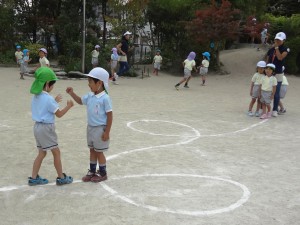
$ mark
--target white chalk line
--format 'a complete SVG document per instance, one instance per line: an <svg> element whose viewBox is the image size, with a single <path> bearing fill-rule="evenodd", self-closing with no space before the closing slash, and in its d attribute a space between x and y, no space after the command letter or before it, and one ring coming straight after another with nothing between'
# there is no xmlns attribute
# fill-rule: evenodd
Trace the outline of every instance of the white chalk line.
<svg viewBox="0 0 300 225"><path fill-rule="evenodd" d="M252 125L243 129L238 130L231 132L218 134L206 135L201 135L199 131L192 127L185 124L170 121L160 120L135 120L127 123L127 127L135 131L151 135L155 135L164 136L190 138L190 139L171 144L160 145L147 147L131 150L126 151L113 155L107 157L107 160L111 160L120 157L120 156L137 152L149 150L149 149L166 148L171 146L182 145L190 143L201 137L216 137L244 132L254 128L262 124L268 120L264 120L258 123ZM215 177L197 175L177 174L150 174L146 175L134 175L135 177L148 176L184 176L207 178L225 181L236 185L243 189L244 193L241 199L235 203L225 208L215 210L203 211L194 211L192 212L184 210L172 210L168 209L164 212L175 213L190 215L210 215L225 212L231 211L245 203L248 199L250 195L250 191L243 185L237 182L221 178ZM195 136L189 135L168 135L138 130L131 125L138 122L156 122L169 123L189 128L195 133ZM136 203L124 196L120 195L106 184L101 182L102 187L110 193L123 200L133 205L139 206L150 210L157 211L162 211L160 208ZM9 186L0 188L0 192L3 192L17 190L25 188L32 188L27 185L22 185L20 186ZM57 184L54 182L42 186L51 186ZM74 180L73 183L81 183L81 180ZM125 176L122 178L132 178L133 176Z"/></svg>
<svg viewBox="0 0 300 225"><path fill-rule="evenodd" d="M247 202L250 196L250 192L246 186L242 184L235 181L230 180L218 177L189 174L146 174L142 175L134 175L126 176L118 178L114 178L113 180L128 179L132 178L151 177L187 177L200 178L211 179L226 182L235 185L243 190L243 194L241 198L236 202L232 204L227 207L222 208L213 210L200 210L196 211L180 210L174 210L167 208L162 208L137 202L123 195L118 194L118 192L112 188L107 185L107 183L101 183L101 186L106 190L112 195L121 200L138 207L142 207L154 211L164 212L166 213L179 214L193 216L207 216L231 211L241 206L246 202Z"/></svg>

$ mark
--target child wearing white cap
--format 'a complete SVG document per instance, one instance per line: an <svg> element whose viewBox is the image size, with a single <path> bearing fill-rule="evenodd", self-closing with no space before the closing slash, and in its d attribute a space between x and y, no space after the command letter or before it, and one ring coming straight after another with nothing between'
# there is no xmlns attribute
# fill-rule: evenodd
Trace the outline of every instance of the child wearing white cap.
<svg viewBox="0 0 300 225"><path fill-rule="evenodd" d="M68 87L66 91L78 104L82 105L86 105L87 109L88 124L87 127L87 143L90 150L90 168L86 176L82 177L82 181L87 182L99 182L103 181L107 179L106 164L106 158L104 154L109 148L110 131L111 129L113 116L112 111L112 107L111 100L107 93L108 87L109 74L104 68L97 67L89 71L91 72L85 76L88 76L88 85L90 88L91 92L81 97L75 94L72 87ZM99 169L96 173L97 161L99 165Z"/></svg>
<svg viewBox="0 0 300 225"><path fill-rule="evenodd" d="M274 97L276 90L277 80L274 75L275 68L276 68L274 64L269 63L268 65L267 63L265 70L266 76L265 76L261 79L260 86L260 99L262 106L262 111L263 109L262 116L261 115L260 119L266 119L271 117L272 115L271 107L271 103L274 98Z"/></svg>
<svg viewBox="0 0 300 225"><path fill-rule="evenodd" d="M99 45L95 45L95 49L91 52L92 58L92 64L93 68L97 67L99 63L98 60L99 55L100 51L100 47Z"/></svg>
<svg viewBox="0 0 300 225"><path fill-rule="evenodd" d="M265 76L264 72L266 65L265 61L259 61L257 64L257 71L253 76L251 80L250 93L250 95L252 98L249 105L248 116L254 116L258 117L260 116L259 111L261 107L260 99L258 98L260 89L259 91L261 81L264 76ZM257 105L256 109L255 114L253 114L252 109L256 101L257 98Z"/></svg>
<svg viewBox="0 0 300 225"><path fill-rule="evenodd" d="M47 50L44 48L40 48L39 50L39 54L38 52L40 58L39 59L39 65L35 68L38 69L40 67L50 67L50 63L48 59L46 58L47 54Z"/></svg>

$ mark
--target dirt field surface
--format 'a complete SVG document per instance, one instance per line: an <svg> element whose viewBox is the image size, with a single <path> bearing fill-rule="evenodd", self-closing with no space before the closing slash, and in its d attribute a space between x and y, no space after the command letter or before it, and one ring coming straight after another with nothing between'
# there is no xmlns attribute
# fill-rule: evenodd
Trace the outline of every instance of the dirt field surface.
<svg viewBox="0 0 300 225"><path fill-rule="evenodd" d="M181 87L178 92L173 86L182 78L161 72L156 76L141 78L119 78L119 85L110 85L109 93L112 99L114 116L110 148L106 155L107 159L108 181L97 183L81 183L81 177L85 175L89 167L89 151L86 144L86 108L77 104L62 118L56 118L56 130L61 151L64 172L74 177L74 184L62 186L55 186L56 175L51 152L45 158L39 174L49 180L50 184L42 186L28 187L27 179L31 174L33 161L37 153L34 138L30 107L32 96L29 91L33 78L29 76L20 81L18 68L0 68L0 102L1 106L0 121L1 146L0 215L0 225L84 225L180 225L298 225L300 220L300 173L299 169L300 153L300 107L299 103L300 89L300 79L292 75L287 75L289 85L284 104L287 109L287 114L261 121L258 117L247 117L247 112L250 99L249 93L251 78L255 71L256 64L262 57L264 53L253 48L244 48L222 52L221 60L231 74L225 75L208 74L206 86L201 86L201 77L195 76L190 82L189 89ZM70 97L65 92L66 87L72 86L77 94L81 96L89 91L87 80L58 80L51 95L63 94L63 101L59 104L62 108Z"/></svg>

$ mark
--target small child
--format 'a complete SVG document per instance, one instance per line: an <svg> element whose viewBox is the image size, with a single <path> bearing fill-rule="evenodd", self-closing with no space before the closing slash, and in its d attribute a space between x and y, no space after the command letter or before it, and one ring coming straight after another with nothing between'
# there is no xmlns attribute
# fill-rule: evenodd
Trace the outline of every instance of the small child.
<svg viewBox="0 0 300 225"><path fill-rule="evenodd" d="M210 59L210 53L208 52L204 52L203 54L202 52L203 58L203 60L202 60L200 68L199 73L202 77L202 84L200 85L205 86L206 76L208 72L209 63Z"/></svg>
<svg viewBox="0 0 300 225"><path fill-rule="evenodd" d="M162 61L162 56L160 54L161 52L158 48L156 51L156 54L153 59L153 63L154 69L153 73L157 76L158 76L158 72L160 69L160 68Z"/></svg>
<svg viewBox="0 0 300 225"><path fill-rule="evenodd" d="M109 77L112 77L113 83L117 85L118 83L117 84L118 75L116 74L116 70L118 62L119 56L117 52L117 48L112 48L111 61L110 59L111 72L111 76Z"/></svg>
<svg viewBox="0 0 300 225"><path fill-rule="evenodd" d="M100 50L100 46L97 44L96 46L95 44L95 49L91 52L92 58L92 64L93 68L97 67L99 63L98 60Z"/></svg>
<svg viewBox="0 0 300 225"><path fill-rule="evenodd" d="M21 46L19 45L17 45L16 48L17 49L15 53L15 56L16 62L18 65L19 66L20 66L23 56L23 52L21 50Z"/></svg>
<svg viewBox="0 0 300 225"><path fill-rule="evenodd" d="M274 64L270 63L268 65L267 63L265 70L266 76L265 76L261 79L260 86L260 99L262 106L262 111L263 109L262 116L261 115L260 119L266 119L271 117L272 115L271 107L271 103L274 98L275 92L276 92L277 80L275 76L275 70L276 66ZM267 113L266 111L267 108Z"/></svg>
<svg viewBox="0 0 300 225"><path fill-rule="evenodd" d="M283 103L281 99L284 99L285 96L287 91L287 87L289 84L287 79L285 75L283 75L282 86L281 84L280 95L279 110L278 114L280 115L284 115L282 114L286 113L286 108L284 108ZM283 68L282 72L283 70L284 72L285 68L283 65Z"/></svg>
<svg viewBox="0 0 300 225"><path fill-rule="evenodd" d="M185 59L183 63L184 71L184 76L182 80L178 83L175 86L176 89L179 90L179 87L184 81L185 83L184 87L187 88L189 88L188 83L191 78L191 73L194 68L195 72L196 70L195 64L196 65L195 61L196 53L194 52L190 52L186 60Z"/></svg>
<svg viewBox="0 0 300 225"><path fill-rule="evenodd" d="M258 99L261 80L265 75L264 72L266 65L265 61L259 61L257 64L257 71L253 76L251 82L250 91L250 95L252 98L249 105L248 116L252 116L254 115L257 117L261 116L260 115L259 111L261 108L261 103L259 97ZM252 109L256 101L257 98L257 105L255 114L253 114Z"/></svg>
<svg viewBox="0 0 300 225"><path fill-rule="evenodd" d="M40 68L41 67L50 67L50 63L48 59L46 58L47 54L47 50L44 48L40 48L39 51L39 64L36 69Z"/></svg>
<svg viewBox="0 0 300 225"><path fill-rule="evenodd" d="M31 58L29 58L29 51L28 49L24 49L23 52L24 57L23 58L21 61L20 74L20 79L24 79L24 74L28 73L28 64L31 60Z"/></svg>
<svg viewBox="0 0 300 225"><path fill-rule="evenodd" d="M55 115L59 118L65 115L73 105L73 100L67 100L67 106L60 111L58 103L62 98L59 94L55 99L48 94L53 90L56 80L58 80L53 70L46 67L42 67L35 71L35 80L32 84L30 91L34 95L32 99L31 109L32 111L32 118L35 122L34 129L34 134L38 150L38 154L34 162L32 172L32 176L28 178L28 185L32 186L37 185L47 184L48 180L38 175L41 165L48 151L51 150L54 158L54 166L57 172L58 176L56 180L57 185L69 184L73 182L73 178L63 173L60 152L57 140L57 135L55 131Z"/></svg>
<svg viewBox="0 0 300 225"><path fill-rule="evenodd" d="M103 181L107 179L106 164L106 159L104 153L108 150L109 146L110 132L112 124L113 115L112 110L111 100L107 93L108 87L109 74L104 68L96 67L87 74L88 78L88 85L92 91L80 98L77 94L75 94L72 87L68 87L66 91L77 103L81 105L83 104L87 106L87 115L88 119L87 134L87 143L90 150L90 168L86 176L82 177L82 182L99 182ZM97 160L99 164L99 169L96 173L97 164Z"/></svg>

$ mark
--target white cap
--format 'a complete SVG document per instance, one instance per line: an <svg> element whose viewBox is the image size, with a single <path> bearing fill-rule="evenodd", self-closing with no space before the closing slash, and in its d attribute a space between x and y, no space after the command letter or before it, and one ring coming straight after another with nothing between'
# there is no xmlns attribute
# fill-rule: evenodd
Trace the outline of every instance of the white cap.
<svg viewBox="0 0 300 225"><path fill-rule="evenodd" d="M100 45L95 45L95 48L100 48Z"/></svg>
<svg viewBox="0 0 300 225"><path fill-rule="evenodd" d="M40 48L39 51L41 51L45 53L46 54L47 54L47 50L44 48Z"/></svg>
<svg viewBox="0 0 300 225"><path fill-rule="evenodd" d="M266 67L273 68L274 71L276 67L274 64L270 63L266 65Z"/></svg>
<svg viewBox="0 0 300 225"><path fill-rule="evenodd" d="M257 63L257 67L264 68L266 67L266 62L264 61L260 61Z"/></svg>
<svg viewBox="0 0 300 225"><path fill-rule="evenodd" d="M86 76L90 77L95 78L102 81L104 84L105 90L108 91L109 85L108 86L109 77L109 73L104 69L100 67L95 67L97 68L93 68L89 73L90 74L83 74Z"/></svg>
<svg viewBox="0 0 300 225"><path fill-rule="evenodd" d="M278 32L280 33L277 33L274 39L277 40L275 39L282 40L280 41L286 40L286 34L282 32Z"/></svg>
<svg viewBox="0 0 300 225"><path fill-rule="evenodd" d="M133 34L131 32L127 31L122 35L124 36Z"/></svg>

